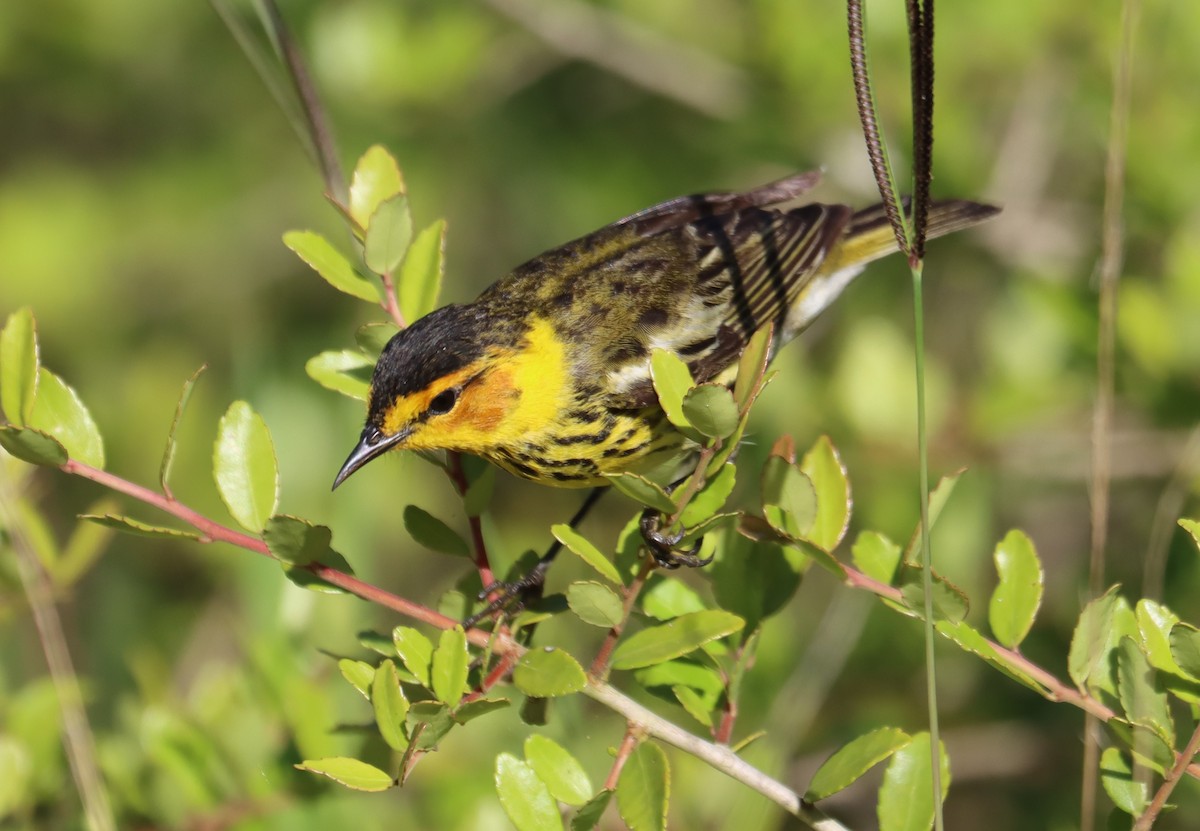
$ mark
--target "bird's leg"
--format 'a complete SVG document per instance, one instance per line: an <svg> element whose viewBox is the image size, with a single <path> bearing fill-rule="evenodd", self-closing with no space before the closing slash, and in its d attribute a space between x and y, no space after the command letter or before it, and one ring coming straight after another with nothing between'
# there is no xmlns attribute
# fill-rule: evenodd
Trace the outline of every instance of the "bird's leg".
<svg viewBox="0 0 1200 831"><path fill-rule="evenodd" d="M496 581L481 590L477 598L483 600L493 593L498 593L485 608L463 621L464 628L469 628L498 611L517 611L525 606L528 601L540 598L548 569L562 548L562 543L555 539L533 568L516 580L508 581ZM591 490L567 525L574 530L592 509L607 488L597 487Z"/></svg>
<svg viewBox="0 0 1200 831"><path fill-rule="evenodd" d="M683 530L673 533L664 533L661 529L661 515L653 509L647 508L642 513L639 525L642 536L655 560L659 566L671 570L684 566L691 567L702 567L712 562L713 556L702 558L696 555L702 543L702 537L687 552L678 552L674 550L684 536Z"/></svg>

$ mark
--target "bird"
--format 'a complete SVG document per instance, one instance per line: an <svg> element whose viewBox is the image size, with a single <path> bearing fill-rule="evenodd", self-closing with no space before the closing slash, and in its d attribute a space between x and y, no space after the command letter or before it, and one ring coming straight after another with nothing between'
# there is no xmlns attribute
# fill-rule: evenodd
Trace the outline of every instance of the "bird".
<svg viewBox="0 0 1200 831"><path fill-rule="evenodd" d="M392 450L446 450L478 455L517 476L559 488L606 486L608 476L653 468L688 452L688 440L671 426L657 400L649 366L654 349L671 351L687 363L695 382L731 383L738 358L756 331L774 326L773 352L802 332L870 262L900 249L883 205L856 210L846 205L813 202L783 209L819 182L819 170L790 176L746 191L700 193L664 201L532 258L491 285L473 302L443 306L400 330L385 344L372 373L366 422L356 445L336 475L334 489L370 461ZM932 201L927 226L930 239L970 227L998 213L994 206L963 200Z"/></svg>

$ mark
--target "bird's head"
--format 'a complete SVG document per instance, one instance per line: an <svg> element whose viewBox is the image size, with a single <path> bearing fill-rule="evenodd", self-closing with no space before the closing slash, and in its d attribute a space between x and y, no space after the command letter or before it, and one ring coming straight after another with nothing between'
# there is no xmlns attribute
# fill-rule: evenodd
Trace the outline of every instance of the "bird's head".
<svg viewBox="0 0 1200 831"><path fill-rule="evenodd" d="M453 450L488 456L490 451L547 428L557 416L567 379L561 345L550 324L538 318L525 330L507 331L478 306L451 305L425 316L391 338L378 359L371 382L367 420L359 441L334 479L334 489L366 463L392 449Z"/></svg>

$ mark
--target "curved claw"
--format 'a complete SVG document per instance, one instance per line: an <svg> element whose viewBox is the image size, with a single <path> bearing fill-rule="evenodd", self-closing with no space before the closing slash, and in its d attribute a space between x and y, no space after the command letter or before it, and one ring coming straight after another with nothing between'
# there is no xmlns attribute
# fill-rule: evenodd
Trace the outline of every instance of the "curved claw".
<svg viewBox="0 0 1200 831"><path fill-rule="evenodd" d="M497 612L514 613L521 611L528 600L534 599L535 592L539 597L549 562L545 561L539 563L526 574L517 580L511 581L495 581L481 590L476 597L481 602L494 592L499 593L487 606L464 620L462 624L465 629L469 629Z"/></svg>
<svg viewBox="0 0 1200 831"><path fill-rule="evenodd" d="M702 567L712 562L713 556L703 558L696 556L702 544L702 537L693 544L686 552L675 552L675 547L683 539L684 533L680 531L666 535L660 529L661 516L652 509L646 509L642 515L639 525L643 538L659 566L671 570L677 569L682 566L693 567Z"/></svg>

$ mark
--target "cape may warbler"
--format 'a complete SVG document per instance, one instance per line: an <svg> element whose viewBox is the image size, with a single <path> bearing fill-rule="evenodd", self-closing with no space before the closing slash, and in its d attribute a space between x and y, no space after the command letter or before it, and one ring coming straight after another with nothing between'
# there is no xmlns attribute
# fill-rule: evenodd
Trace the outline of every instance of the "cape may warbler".
<svg viewBox="0 0 1200 831"><path fill-rule="evenodd" d="M808 204L782 211L771 207L794 199L816 183L819 174L806 172L742 193L712 193L681 197L644 210L530 260L494 284L472 303L442 307L393 336L374 367L366 425L359 441L335 478L334 488L364 464L391 449L442 449L476 454L517 475L550 485L572 487L607 484L604 475L649 467L684 449L658 406L650 375L650 353L654 348L672 350L687 362L696 381L726 380L752 333L773 322L776 348L791 339L829 305L868 262L899 250L881 205L857 212L841 204ZM944 201L931 204L927 236L938 237L973 225L997 213L996 208L967 201Z"/></svg>

